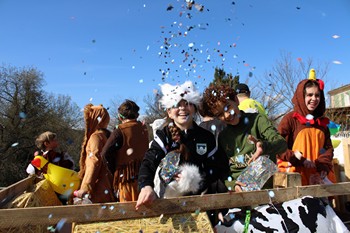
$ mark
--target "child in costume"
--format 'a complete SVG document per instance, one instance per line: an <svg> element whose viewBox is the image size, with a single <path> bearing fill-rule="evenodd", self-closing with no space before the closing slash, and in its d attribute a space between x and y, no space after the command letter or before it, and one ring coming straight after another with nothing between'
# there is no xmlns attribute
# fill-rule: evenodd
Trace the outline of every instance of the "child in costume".
<svg viewBox="0 0 350 233"><path fill-rule="evenodd" d="M31 174L42 175L51 182L51 184L56 192L58 197L63 204L67 204L70 197L74 190L70 190L70 188L65 186L70 182L64 177L59 177L65 174L71 173L74 178L72 182L72 187L76 187L81 181L75 177L74 166L74 161L68 153L64 152L57 152L58 143L57 136L54 132L46 131L38 136L35 141L37 148L41 150L34 153L34 158L28 166L27 169L27 173ZM49 164L57 165L58 167L52 165L53 169L49 169ZM67 172L64 168L60 171L59 167L70 169Z"/></svg>
<svg viewBox="0 0 350 233"><path fill-rule="evenodd" d="M85 129L84 137L81 149L80 162L80 168L79 175L82 181L80 189L75 192L76 197L83 198L87 195L92 203L98 203L111 202L115 201L112 185L112 173L109 171L106 163L101 155L102 150L110 134L109 130L107 129L110 119L107 109L100 105L95 106L91 104L87 104L84 109Z"/></svg>
<svg viewBox="0 0 350 233"><path fill-rule="evenodd" d="M165 84L161 85L162 96L159 102L163 108L167 110L167 123L161 130L157 130L150 147L146 153L139 172L139 186L141 190L135 208L138 209L141 205L152 203L155 199L185 195L199 194L206 190L210 193L227 191L223 181L228 173L228 162L226 158L217 151L215 138L213 134L207 130L197 125L194 118L199 105L201 101L201 94L196 90L191 81L187 81L181 85L175 85Z"/></svg>
<svg viewBox="0 0 350 233"><path fill-rule="evenodd" d="M140 164L149 145L147 126L138 120L140 107L133 101L129 100L125 100L118 108L118 117L121 123L116 127L107 141L103 149L102 155L108 163L108 166L113 175L113 188L119 202L136 201L139 193L138 186L138 175Z"/></svg>
<svg viewBox="0 0 350 233"><path fill-rule="evenodd" d="M58 143L57 136L54 132L46 131L38 136L35 141L35 143L37 147L40 151L35 151L34 156L42 155L40 156L42 156L49 162L62 167L73 170L74 168L74 162L70 155L66 152L57 152L56 150L59 145ZM35 174L40 175L42 171L37 170L34 170L34 168L30 163L27 169L27 173L32 174L37 173Z"/></svg>
<svg viewBox="0 0 350 233"><path fill-rule="evenodd" d="M329 119L323 116L325 112L324 84L322 80L316 78L315 70L311 68L309 78L301 81L300 81L292 99L294 106L294 110L283 117L278 127L279 132L286 140L288 144L288 150L284 153L279 154L278 169L283 172L288 171L295 171L300 173L302 178L302 185L306 185L318 183L329 182L328 178L331 182L335 182L335 176L332 168L333 148L328 127Z"/></svg>
<svg viewBox="0 0 350 233"><path fill-rule="evenodd" d="M285 139L280 135L266 116L258 113L246 113L238 109L239 102L237 98L236 93L231 87L223 85L218 86L212 85L204 90L203 98L213 115L226 122L227 126L221 132L218 139L219 149L223 150L229 160L230 173L225 182L229 190L241 191L246 184L240 182L236 182L237 179L250 163L255 160L261 155L269 155L272 160L276 161L275 155L283 152L288 148Z"/></svg>

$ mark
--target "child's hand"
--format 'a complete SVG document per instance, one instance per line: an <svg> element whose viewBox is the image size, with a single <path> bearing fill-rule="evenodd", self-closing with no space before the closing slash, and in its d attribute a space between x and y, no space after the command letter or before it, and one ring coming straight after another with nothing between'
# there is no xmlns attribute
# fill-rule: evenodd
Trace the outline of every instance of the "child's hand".
<svg viewBox="0 0 350 233"><path fill-rule="evenodd" d="M173 178L174 178L178 183L182 177L182 174L180 173L176 173Z"/></svg>
<svg viewBox="0 0 350 233"><path fill-rule="evenodd" d="M315 163L310 160L307 159L303 162L303 166L306 168L316 168L316 167Z"/></svg>
<svg viewBox="0 0 350 233"><path fill-rule="evenodd" d="M235 182L235 186L234 189L235 187L235 192L243 192L242 188L240 187L244 187L247 185L241 182L237 181Z"/></svg>
<svg viewBox="0 0 350 233"><path fill-rule="evenodd" d="M79 190L75 190L74 192L74 196L81 198L86 197L84 196L88 193L87 192L81 189Z"/></svg>
<svg viewBox="0 0 350 233"><path fill-rule="evenodd" d="M263 151L263 147L261 146L263 146L262 142L258 141L258 139L257 139L253 136L252 135L248 135L248 141L253 144L255 144L256 148L256 150L250 159L249 158L248 164L249 164L253 161L257 159L261 154L262 156Z"/></svg>
<svg viewBox="0 0 350 233"><path fill-rule="evenodd" d="M326 171L321 171L320 174L321 179L325 179L327 176L328 175Z"/></svg>

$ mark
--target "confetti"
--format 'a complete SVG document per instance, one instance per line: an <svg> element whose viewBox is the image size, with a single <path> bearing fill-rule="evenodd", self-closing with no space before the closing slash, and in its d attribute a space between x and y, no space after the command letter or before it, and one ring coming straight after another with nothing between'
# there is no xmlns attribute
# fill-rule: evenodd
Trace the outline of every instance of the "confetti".
<svg viewBox="0 0 350 233"><path fill-rule="evenodd" d="M24 112L20 112L19 115L19 116L21 119L25 119L26 118L26 114Z"/></svg>
<svg viewBox="0 0 350 233"><path fill-rule="evenodd" d="M133 149L132 148L128 148L130 149L127 149L126 153L128 154L126 155L131 155L133 153Z"/></svg>

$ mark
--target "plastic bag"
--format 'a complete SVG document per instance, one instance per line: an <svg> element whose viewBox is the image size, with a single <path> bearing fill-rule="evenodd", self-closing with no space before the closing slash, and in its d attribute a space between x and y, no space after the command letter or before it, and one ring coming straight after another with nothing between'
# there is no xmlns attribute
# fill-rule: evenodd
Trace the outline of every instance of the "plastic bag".
<svg viewBox="0 0 350 233"><path fill-rule="evenodd" d="M92 204L92 201L88 198L84 198L74 197L73 199L73 203L74 205L87 204Z"/></svg>
<svg viewBox="0 0 350 233"><path fill-rule="evenodd" d="M244 191L248 191L261 190L261 189L266 182L272 175L276 173L278 169L276 165L273 161L268 158L270 156L266 155L261 155L254 161L250 163L248 167L245 168L241 174L237 179L237 181L241 182L247 185L240 188Z"/></svg>
<svg viewBox="0 0 350 233"><path fill-rule="evenodd" d="M159 174L162 180L167 184L172 180L175 174L179 172L180 154L180 153L173 151L171 151L162 159L159 165L160 169L161 167Z"/></svg>

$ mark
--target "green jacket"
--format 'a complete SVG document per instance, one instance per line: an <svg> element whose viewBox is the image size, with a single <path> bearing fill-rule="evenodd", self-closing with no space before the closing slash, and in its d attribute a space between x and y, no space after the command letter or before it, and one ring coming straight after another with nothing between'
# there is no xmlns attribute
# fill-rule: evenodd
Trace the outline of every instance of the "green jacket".
<svg viewBox="0 0 350 233"><path fill-rule="evenodd" d="M263 143L263 155L269 155L271 160L276 161L276 155L287 150L287 144L284 138L280 135L276 129L265 115L256 113L247 113L240 111L241 116L240 121L237 125L232 125L228 124L227 126L219 135L218 141L220 149L224 151L230 162L230 168L231 174L225 182L229 189L234 187L234 182L241 173L247 166L247 163L256 149L254 144L250 143L247 138L249 134L253 136Z"/></svg>

